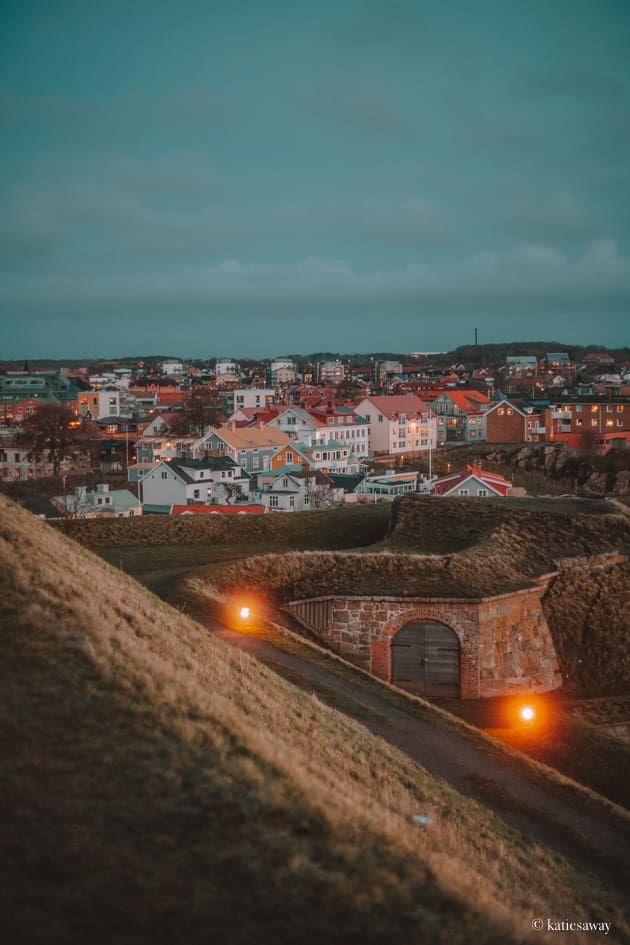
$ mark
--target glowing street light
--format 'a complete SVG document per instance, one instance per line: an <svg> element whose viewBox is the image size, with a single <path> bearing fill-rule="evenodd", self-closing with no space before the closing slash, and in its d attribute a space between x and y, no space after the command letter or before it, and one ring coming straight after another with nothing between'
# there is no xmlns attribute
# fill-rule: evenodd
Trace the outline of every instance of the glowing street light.
<svg viewBox="0 0 630 945"><path fill-rule="evenodd" d="M525 705L520 709L519 714L521 719L525 722L530 722L534 720L535 716L535 712L533 706Z"/></svg>
<svg viewBox="0 0 630 945"><path fill-rule="evenodd" d="M248 619L250 615L250 608L246 606L242 606L240 610L240 617L243 619Z"/></svg>

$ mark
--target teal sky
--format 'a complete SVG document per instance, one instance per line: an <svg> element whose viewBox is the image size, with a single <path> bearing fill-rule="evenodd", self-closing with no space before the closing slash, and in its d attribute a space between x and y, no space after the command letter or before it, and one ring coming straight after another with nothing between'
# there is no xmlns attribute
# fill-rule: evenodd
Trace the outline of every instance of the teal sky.
<svg viewBox="0 0 630 945"><path fill-rule="evenodd" d="M473 342L475 326L481 343L528 339L618 346L630 343L630 4L625 0L509 0L471 3L421 0L294 2L84 2L4 0L0 14L0 357L92 357L157 352L191 356L262 356L308 351L442 350Z"/></svg>

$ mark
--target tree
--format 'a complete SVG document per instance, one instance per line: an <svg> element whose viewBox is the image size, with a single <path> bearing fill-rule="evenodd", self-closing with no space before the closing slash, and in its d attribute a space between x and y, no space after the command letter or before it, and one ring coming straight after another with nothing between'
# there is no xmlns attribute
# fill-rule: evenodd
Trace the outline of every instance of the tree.
<svg viewBox="0 0 630 945"><path fill-rule="evenodd" d="M17 433L17 442L29 447L28 459L38 461L44 460L51 463L54 477L58 478L62 462L76 454L81 442L81 435L71 410L64 403L44 404L22 422Z"/></svg>
<svg viewBox="0 0 630 945"><path fill-rule="evenodd" d="M224 416L220 408L220 393L213 389L201 387L193 387L188 393L184 410L171 420L171 426L173 433L177 435L191 434L200 436L211 426L218 426L223 422Z"/></svg>

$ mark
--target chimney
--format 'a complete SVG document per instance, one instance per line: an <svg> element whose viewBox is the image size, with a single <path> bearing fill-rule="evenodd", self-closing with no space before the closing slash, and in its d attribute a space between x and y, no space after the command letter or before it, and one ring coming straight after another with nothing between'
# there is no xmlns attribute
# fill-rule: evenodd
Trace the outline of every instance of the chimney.
<svg viewBox="0 0 630 945"><path fill-rule="evenodd" d="M228 423L228 427L231 431L235 431L236 429L236 421L231 421Z"/></svg>
<svg viewBox="0 0 630 945"><path fill-rule="evenodd" d="M263 429L264 425L265 425L263 420L257 420L256 423L256 428L259 429Z"/></svg>

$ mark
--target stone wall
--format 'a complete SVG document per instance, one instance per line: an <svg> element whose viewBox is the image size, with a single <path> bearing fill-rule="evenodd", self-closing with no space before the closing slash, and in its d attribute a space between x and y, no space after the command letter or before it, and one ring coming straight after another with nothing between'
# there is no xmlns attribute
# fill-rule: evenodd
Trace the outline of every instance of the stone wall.
<svg viewBox="0 0 630 945"><path fill-rule="evenodd" d="M546 589L547 581L529 588L495 597L477 599L368 597L324 597L290 603L285 608L336 652L358 666L387 681L392 679L392 639L405 624L423 620L432 620L445 624L455 633L460 643L461 698L479 698L523 692L545 692L562 684L558 663L550 633L541 606L541 598Z"/></svg>

